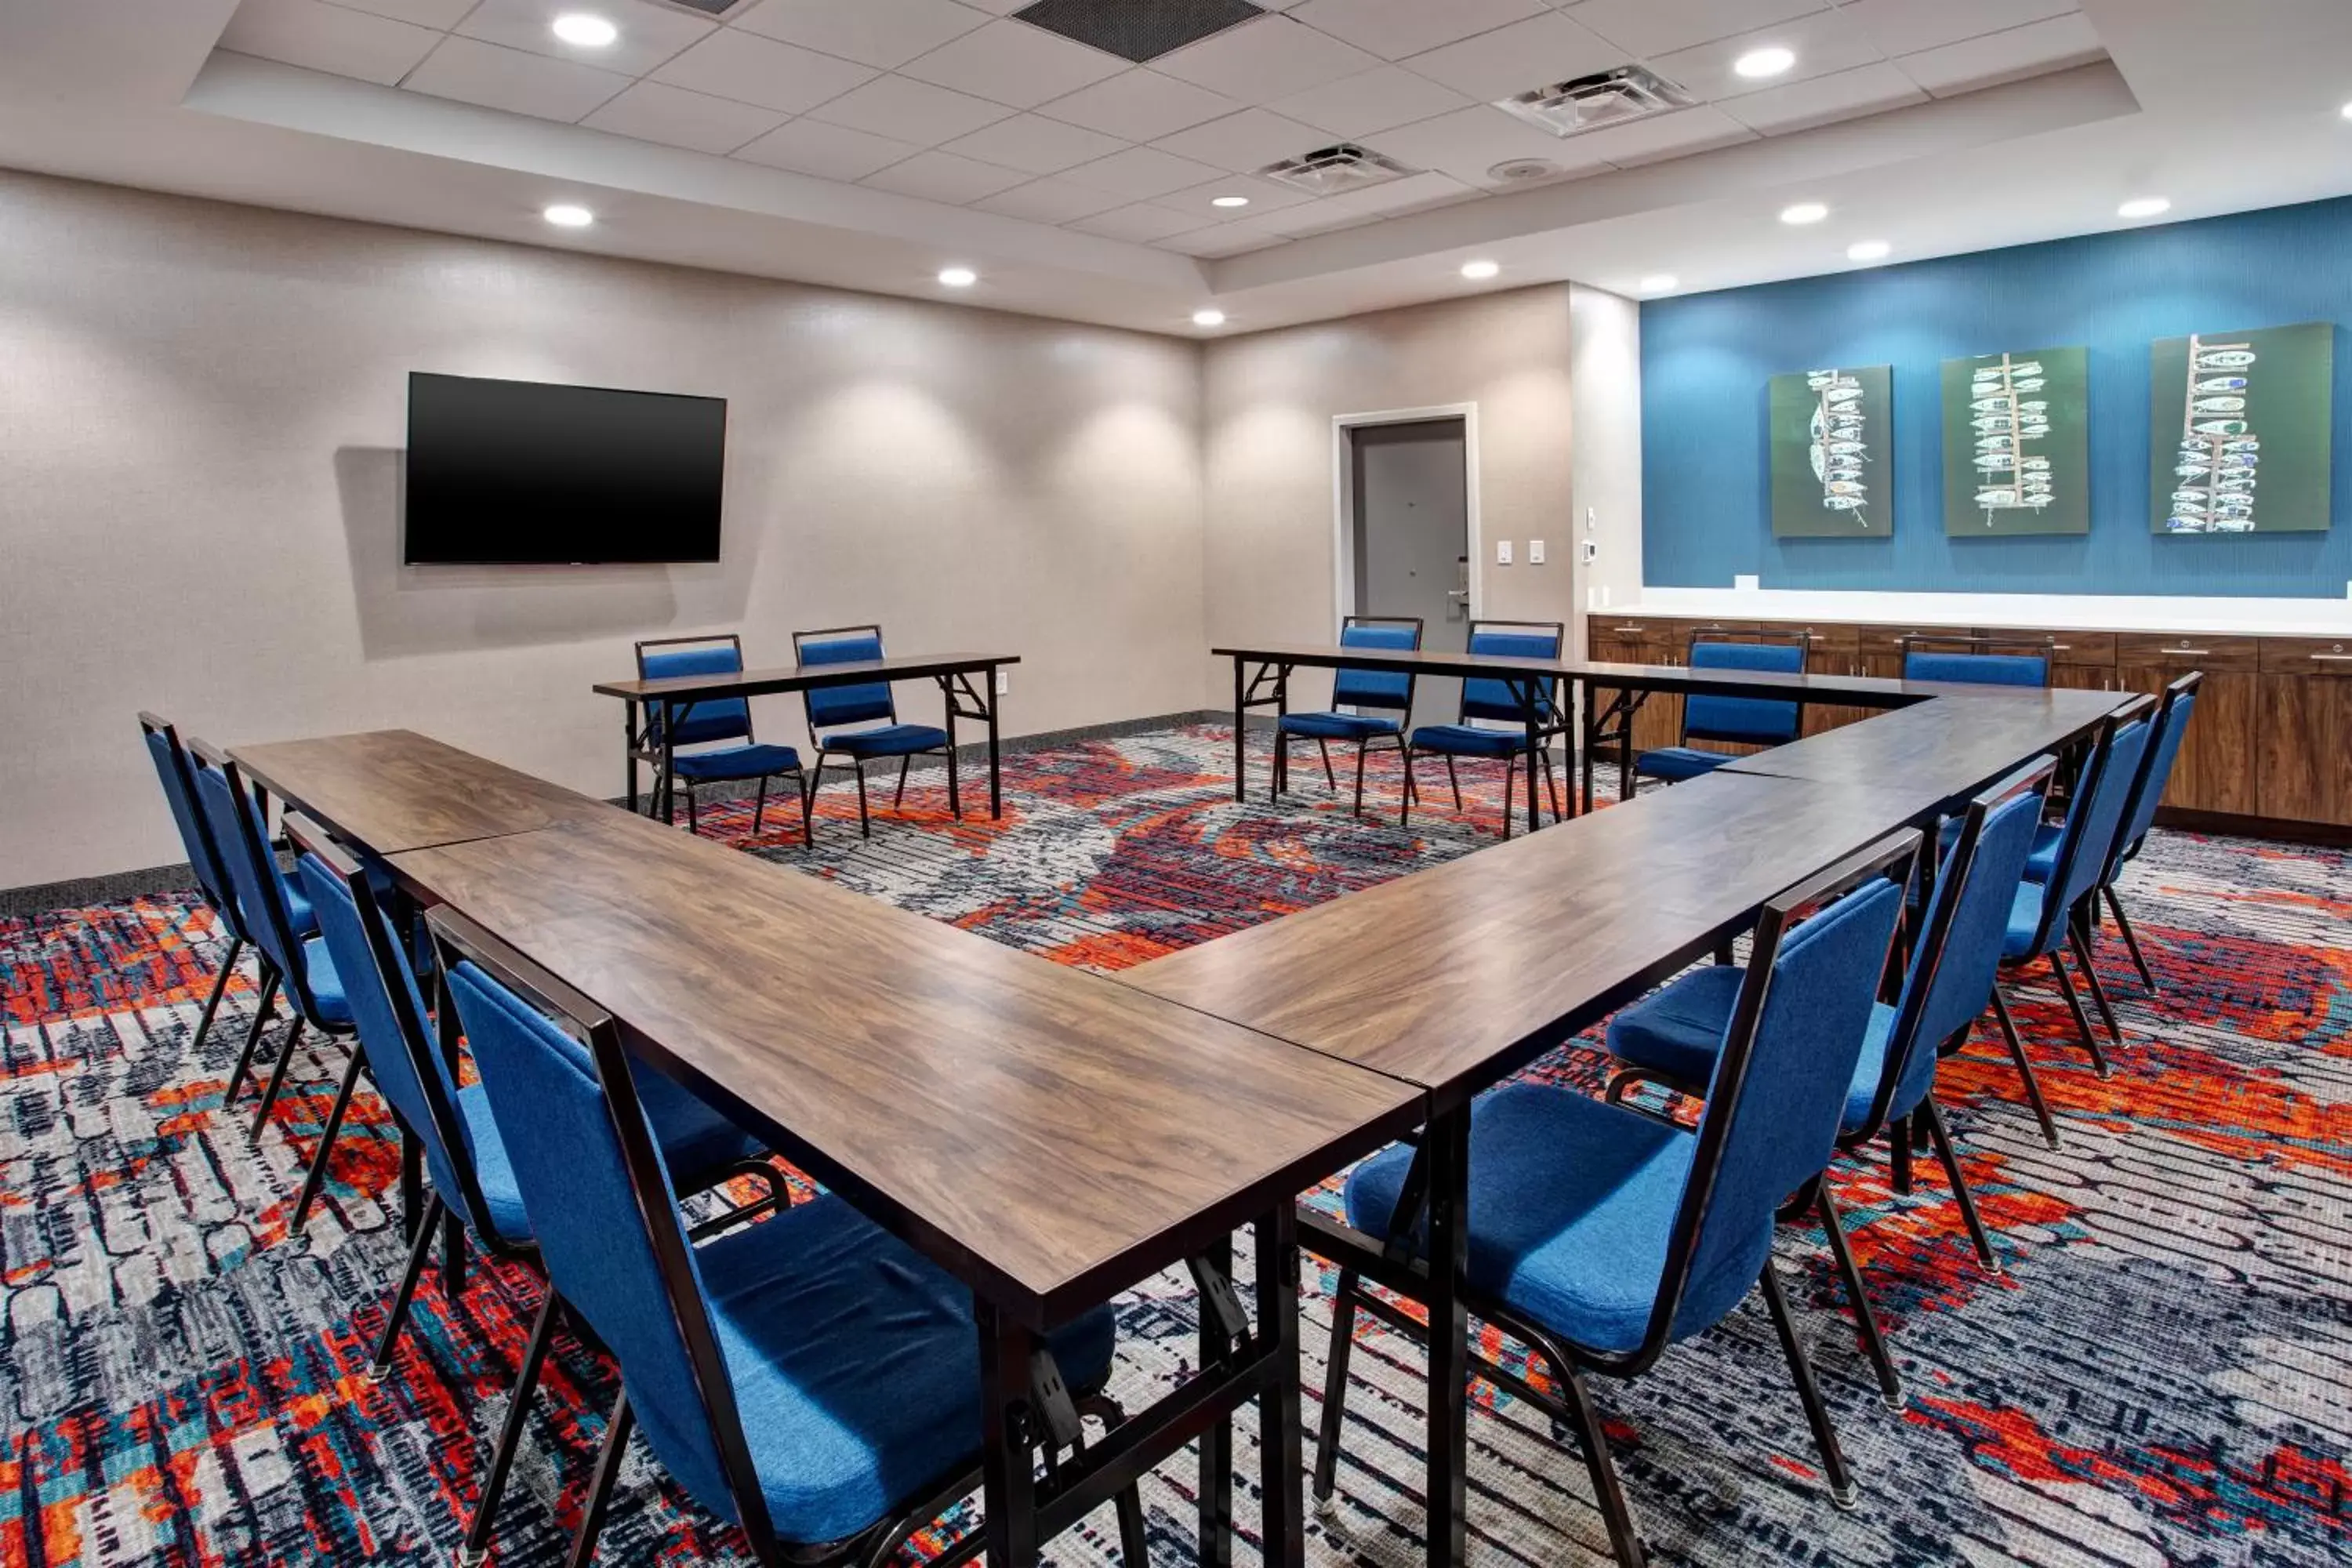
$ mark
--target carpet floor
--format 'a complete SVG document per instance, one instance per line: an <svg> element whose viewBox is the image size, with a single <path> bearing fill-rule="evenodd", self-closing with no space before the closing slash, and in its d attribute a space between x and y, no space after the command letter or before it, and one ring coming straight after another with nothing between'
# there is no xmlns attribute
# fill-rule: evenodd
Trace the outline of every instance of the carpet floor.
<svg viewBox="0 0 2352 1568"><path fill-rule="evenodd" d="M1864 1498L1854 1513L1832 1509L1767 1319L1755 1300L1630 1384L1597 1384L1622 1473L1655 1561L1669 1564L2321 1565L2352 1558L2352 860L2339 852L2159 832L2125 885L2163 994L2147 997L2113 942L2100 955L2126 1033L2109 1081L2091 1073L2056 994L2030 982L2013 994L2065 1145L2045 1148L1992 1035L1945 1067L1940 1089L2006 1270L1979 1270L1937 1177L1895 1198L1880 1157L1842 1163L1837 1177L1864 1268L1912 1397L1899 1414L1878 1401L1817 1232L1786 1230L1780 1257ZM539 1297L527 1272L488 1266L454 1298L428 1272L394 1376L374 1385L365 1369L401 1258L389 1121L362 1093L321 1209L299 1238L286 1226L341 1058L304 1056L259 1140L220 1098L254 999L240 982L201 1053L189 1039L224 940L192 896L153 896L0 922L0 1563L76 1568L449 1562ZM751 852L1061 963L1113 971L1493 844L1501 787L1487 764L1465 769L1462 812L1433 769L1409 829L1396 826L1396 764L1375 759L1368 817L1354 820L1303 757L1286 802L1231 799L1229 731L1203 726L1010 756L1003 821L948 816L941 774L916 773L899 810L877 784L873 837L861 839L846 784L828 789L811 856L789 805L753 835L749 803L713 803L702 827ZM1310 1562L1403 1566L1421 1557L1422 1357L1406 1341L1371 1324L1359 1328L1335 1510L1309 1520ZM1470 1556L1480 1564L1606 1562L1583 1466L1527 1405L1482 1389L1471 1422ZM595 1353L561 1340L497 1524L499 1563L559 1564L616 1383ZM668 1565L740 1560L732 1533L688 1501L639 1445L625 1464L600 1561ZM1190 1285L1171 1275L1123 1296L1114 1394L1135 1407L1188 1374L1194 1331ZM1180 1458L1145 1486L1155 1563L1193 1562L1193 1470ZM1304 1339L1311 1457L1329 1323L1329 1275L1309 1263ZM1119 1561L1108 1510L1049 1548L1064 1568ZM1242 1419L1236 1494L1247 1552L1255 1542L1255 1427ZM1577 1044L1531 1069L1553 1082L1594 1087L1599 1058ZM915 1545L924 1554L970 1523L968 1510Z"/></svg>

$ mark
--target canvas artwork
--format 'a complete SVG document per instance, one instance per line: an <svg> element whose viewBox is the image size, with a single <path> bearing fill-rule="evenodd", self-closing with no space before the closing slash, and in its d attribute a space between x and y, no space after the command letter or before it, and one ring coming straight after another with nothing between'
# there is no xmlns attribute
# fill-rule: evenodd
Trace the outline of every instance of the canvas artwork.
<svg viewBox="0 0 2352 1568"><path fill-rule="evenodd" d="M2152 348L2151 484L2153 530L2160 534L2204 534L2323 531L2329 526L2334 327L2318 323L2160 340Z"/></svg>
<svg viewBox="0 0 2352 1568"><path fill-rule="evenodd" d="M2088 352L2079 347L2006 353L1945 362L1942 374L1946 530L1950 536L2086 533L2089 526Z"/></svg>
<svg viewBox="0 0 2352 1568"><path fill-rule="evenodd" d="M1771 531L1776 537L1891 537L1893 514L1888 447L1891 436L1891 366L1822 369L1771 377L1768 390Z"/></svg>

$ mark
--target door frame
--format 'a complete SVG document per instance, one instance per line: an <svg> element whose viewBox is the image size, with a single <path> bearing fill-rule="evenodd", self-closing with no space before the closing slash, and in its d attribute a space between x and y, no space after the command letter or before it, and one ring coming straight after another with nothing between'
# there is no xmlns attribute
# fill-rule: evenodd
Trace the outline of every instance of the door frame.
<svg viewBox="0 0 2352 1568"><path fill-rule="evenodd" d="M1479 477L1478 405L1475 402L1341 415L1333 416L1334 562L1332 632L1336 642L1347 616L1354 612L1355 581L1353 450L1351 432L1361 427L1421 423L1459 418L1463 422L1468 597L1467 619L1478 619L1482 607L1483 553Z"/></svg>

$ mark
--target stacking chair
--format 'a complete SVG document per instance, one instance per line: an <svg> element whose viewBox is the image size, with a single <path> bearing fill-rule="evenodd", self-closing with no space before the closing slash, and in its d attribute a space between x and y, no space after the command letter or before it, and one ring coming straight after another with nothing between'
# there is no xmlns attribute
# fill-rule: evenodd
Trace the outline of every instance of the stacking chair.
<svg viewBox="0 0 2352 1568"><path fill-rule="evenodd" d="M1907 1194L1916 1129L1932 1142L1981 1265L1997 1274L2001 1265L1982 1224L1932 1093L1937 1060L1962 1047L1993 994L2008 920L2056 763L2044 756L1971 800L1933 886L1897 1001L1876 1005L1846 1097L1838 1143L1848 1152L1864 1148L1885 1131L1890 1142L1895 1189ZM1639 1085L1654 1082L1683 1095L1702 1095L1712 1078L1746 975L1736 966L1717 965L1691 972L1611 1020L1607 1047L1625 1066L1612 1076L1607 1093L1612 1104ZM1854 1310L1864 1346L1889 1404L1900 1407L1902 1386L1885 1345L1826 1181L1811 1195Z"/></svg>
<svg viewBox="0 0 2352 1568"><path fill-rule="evenodd" d="M1916 635L1899 638L1904 680L2047 688L2057 646L2053 639Z"/></svg>
<svg viewBox="0 0 2352 1568"><path fill-rule="evenodd" d="M1772 747L1795 741L1801 732L1801 703L1790 700L1693 694L1685 700L1681 744L1641 752L1634 760L1633 781L1621 781L1621 798L1630 799L1643 777L1678 782L1707 773L1736 759L1737 755L1692 745L1696 740ZM1729 641L1721 633L1694 633L1686 659L1692 669L1727 669L1802 674L1809 650L1806 633L1761 634Z"/></svg>
<svg viewBox="0 0 2352 1568"><path fill-rule="evenodd" d="M1357 747L1354 815L1360 816L1365 758L1373 742L1386 740L1402 752L1405 748L1403 728L1411 714L1417 684L1417 676L1343 666L1335 670L1332 710L1285 713L1278 721L1274 774L1276 797L1287 783L1289 745L1294 736L1317 742L1329 788L1336 794L1336 778L1328 749L1331 741L1353 742ZM1388 651L1417 651L1422 646L1424 622L1419 617L1349 616L1344 619L1339 645L1344 648ZM1408 776L1407 794L1413 792Z"/></svg>
<svg viewBox="0 0 2352 1568"><path fill-rule="evenodd" d="M148 749L202 896L219 929L228 933L229 943L203 1008L191 1044L191 1050L200 1052L229 982L248 942L229 879L195 792L194 773L173 725L152 713L139 714L144 745ZM307 925L310 911L305 907L295 916L299 924Z"/></svg>
<svg viewBox="0 0 2352 1568"><path fill-rule="evenodd" d="M804 846L813 847L809 819L810 792L795 747L756 742L748 700L739 698L696 700L678 711L667 747L662 729L666 716L659 703L646 705L644 757L660 767L667 759L671 773L657 773L654 795L667 820L674 820L675 784L681 779L686 783L690 831L698 832L698 785L758 780L753 834L761 832L770 779L792 779L802 806ZM640 679L740 673L743 668L739 637L731 635L644 640L635 646Z"/></svg>
<svg viewBox="0 0 2352 1568"><path fill-rule="evenodd" d="M1907 831L1800 883L1766 905L1695 1136L1568 1089L1519 1082L1480 1099L1471 1113L1466 1291L1470 1312L1533 1349L1557 1394L1476 1356L1476 1374L1533 1404L1579 1436L1617 1561L1633 1568L1645 1561L1584 1377L1589 1371L1628 1379L1645 1372L1669 1346L1714 1325L1760 1288L1839 1507L1853 1508L1857 1498L1770 1259L1777 1208L1789 1194L1810 1192L1831 1160L1920 839ZM1360 1307L1414 1339L1426 1332L1414 1319L1363 1289L1353 1268L1339 1273L1314 1491L1329 1498L1340 1445L1354 1313ZM1378 1239L1400 1233L1426 1238L1418 1203L1399 1200L1426 1184L1410 1168L1417 1154L1398 1146L1359 1164L1345 1187L1349 1224ZM1431 1390L1432 1399L1465 1397L1455 1388Z"/></svg>
<svg viewBox="0 0 2352 1568"><path fill-rule="evenodd" d="M1407 824L1414 792L1411 786L1414 756L1423 752L1444 757L1457 812L1463 807L1455 759L1465 757L1501 760L1504 778L1503 837L1509 838L1512 821L1512 795L1517 759L1527 752L1526 715L1511 682L1495 677L1472 677L1463 681L1459 723L1414 728L1403 749L1407 786L1400 809L1400 826ZM1561 622L1472 621L1466 648L1471 655L1557 659L1565 636ZM1538 741L1564 723L1559 680L1547 681L1539 697ZM1539 747L1539 756L1556 819L1563 816L1549 752ZM1507 724L1504 730L1478 727L1480 719Z"/></svg>
<svg viewBox="0 0 2352 1568"><path fill-rule="evenodd" d="M413 1247L387 1314L369 1375L379 1384L388 1376L422 1271L437 1236L444 1239L448 1258L461 1256L462 1240L451 1245L446 1227L456 1226L497 1257L530 1260L537 1257L532 1227L482 1086L459 1087L448 1060L428 1036L428 1010L400 942L357 860L308 820L293 814L286 823L299 857L299 870L319 913L322 938L343 976L372 1076L406 1139L415 1141L432 1187L431 1200L412 1220ZM726 1213L713 1223L735 1224L778 1205L782 1196L774 1168L756 1160L758 1142L675 1085L648 1076L642 1097L655 1135L689 1194L747 1174L765 1184L765 1197ZM491 1526L555 1325L555 1295L550 1291L534 1326L460 1557L478 1564L489 1544ZM319 1173L315 1168L293 1224L315 1195ZM451 1295L463 1289L461 1279L444 1278Z"/></svg>
<svg viewBox="0 0 2352 1568"><path fill-rule="evenodd" d="M812 689L803 691L807 726L820 751L809 791L812 807L829 756L846 758L856 773L862 837L870 837L870 819L864 769L866 762L897 757L901 763L892 810L901 807L910 763L915 755L940 754L953 777L958 763L944 728L898 722L892 685L887 680ZM880 660L886 656L878 624L794 633L796 660L801 667ZM864 724L877 727L845 731L841 727Z"/></svg>
<svg viewBox="0 0 2352 1568"><path fill-rule="evenodd" d="M429 913L453 995L541 1248L551 1289L617 1361L625 1390L608 1422L570 1561L589 1563L633 1427L698 1504L740 1528L760 1564L887 1563L910 1535L982 1486L982 1388L970 1294L951 1278L830 1193L693 1248L671 1194L668 1161L647 1131L642 1083L608 1015L453 911ZM1099 1394L1112 1363L1117 1329L1106 1307L1052 1334L1048 1343L1080 1407L1114 1426L1120 1415ZM1130 1486L1118 1504L1126 1563L1144 1563L1140 1502ZM977 1540L942 1561L960 1561L978 1551Z"/></svg>

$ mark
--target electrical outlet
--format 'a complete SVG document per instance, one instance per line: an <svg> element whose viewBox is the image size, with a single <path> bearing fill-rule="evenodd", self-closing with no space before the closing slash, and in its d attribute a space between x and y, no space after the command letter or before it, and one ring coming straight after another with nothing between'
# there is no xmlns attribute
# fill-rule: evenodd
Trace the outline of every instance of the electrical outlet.
<svg viewBox="0 0 2352 1568"><path fill-rule="evenodd" d="M1496 546L1496 563L1499 566L1508 566L1514 563L1512 542L1506 540L1499 540Z"/></svg>
<svg viewBox="0 0 2352 1568"><path fill-rule="evenodd" d="M1010 678L1009 670L1000 668L995 674L995 694L1000 696L1009 694Z"/></svg>
<svg viewBox="0 0 2352 1568"><path fill-rule="evenodd" d="M1597 541L1588 540L1580 542L1580 557L1582 563L1589 565L1593 564L1599 557L1600 548Z"/></svg>
<svg viewBox="0 0 2352 1568"><path fill-rule="evenodd" d="M1546 564L1546 549L1544 541L1538 539L1531 539L1528 545L1528 561L1529 564Z"/></svg>

